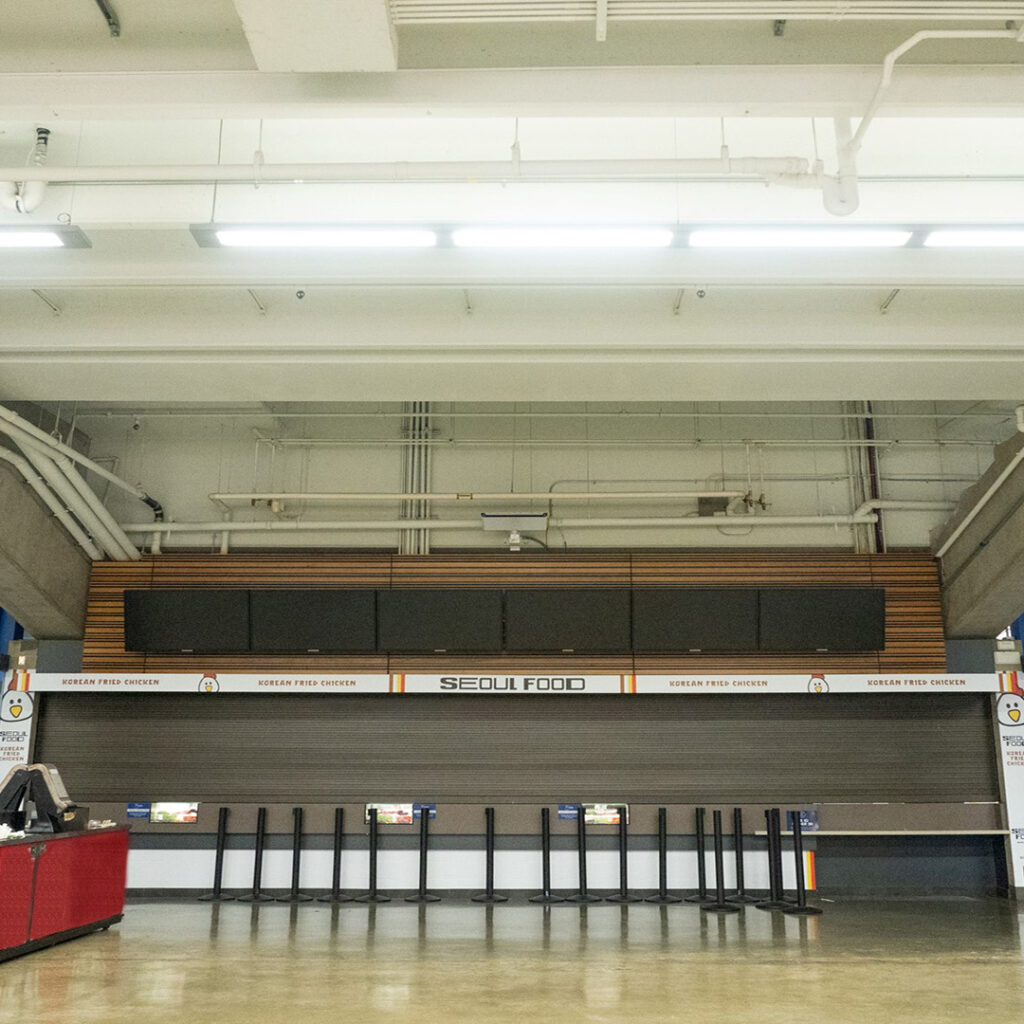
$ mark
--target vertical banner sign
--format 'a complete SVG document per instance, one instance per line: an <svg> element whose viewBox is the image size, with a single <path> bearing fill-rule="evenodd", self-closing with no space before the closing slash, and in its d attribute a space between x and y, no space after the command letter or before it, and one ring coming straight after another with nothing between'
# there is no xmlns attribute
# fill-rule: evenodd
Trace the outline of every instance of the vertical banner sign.
<svg viewBox="0 0 1024 1024"><path fill-rule="evenodd" d="M30 673L26 670L12 670L4 680L3 691L0 697L0 780L16 765L28 763L34 706L32 696L29 691Z"/></svg>
<svg viewBox="0 0 1024 1024"><path fill-rule="evenodd" d="M1013 883L1019 892L1024 890L1024 687L1020 672L999 673L1001 693L997 701L997 716L1006 806L1012 859Z"/></svg>

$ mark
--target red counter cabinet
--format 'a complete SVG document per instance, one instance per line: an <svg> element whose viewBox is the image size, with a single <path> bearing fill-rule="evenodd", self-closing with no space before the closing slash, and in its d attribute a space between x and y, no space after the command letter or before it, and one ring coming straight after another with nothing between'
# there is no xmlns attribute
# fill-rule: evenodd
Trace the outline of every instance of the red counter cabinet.
<svg viewBox="0 0 1024 1024"><path fill-rule="evenodd" d="M123 919L127 858L131 834L126 826L57 834L40 834L0 842L0 961L98 930L107 928Z"/></svg>

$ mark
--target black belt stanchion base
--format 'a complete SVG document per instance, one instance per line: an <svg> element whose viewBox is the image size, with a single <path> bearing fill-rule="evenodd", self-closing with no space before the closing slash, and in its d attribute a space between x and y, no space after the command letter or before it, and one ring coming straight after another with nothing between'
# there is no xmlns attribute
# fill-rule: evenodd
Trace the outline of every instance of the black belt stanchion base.
<svg viewBox="0 0 1024 1024"><path fill-rule="evenodd" d="M254 848L254 857L253 880L251 892L238 897L238 901L255 903L273 901L274 897L262 891L262 876L263 860L266 837L266 808L261 806L258 810Z"/></svg>
<svg viewBox="0 0 1024 1024"><path fill-rule="evenodd" d="M646 897L646 902L665 905L682 902L681 897L669 894L667 886L667 809L661 806L658 810L658 855L659 877L659 889L656 894Z"/></svg>
<svg viewBox="0 0 1024 1024"><path fill-rule="evenodd" d="M757 909L766 910L782 910L791 904L783 898L782 883L781 846L781 828L779 822L779 809L765 810L768 844L769 878L770 891L768 900L761 901L755 904Z"/></svg>
<svg viewBox="0 0 1024 1024"><path fill-rule="evenodd" d="M277 898L278 902L294 903L311 901L313 896L299 892L299 883L301 856L301 849L303 826L303 809L299 807L293 807L293 830L291 886L288 894Z"/></svg>
<svg viewBox="0 0 1024 1024"><path fill-rule="evenodd" d="M628 834L627 809L624 805L618 808L619 820L618 838L619 842L619 891L605 898L607 902L622 904L641 902L643 898L628 893Z"/></svg>
<svg viewBox="0 0 1024 1024"><path fill-rule="evenodd" d="M353 897L341 893L342 850L344 835L344 809L339 807L335 809L334 824L332 882L330 893L326 895L318 897L318 902L334 903L351 902Z"/></svg>
<svg viewBox="0 0 1024 1024"><path fill-rule="evenodd" d="M796 881L796 904L787 906L782 909L784 913L802 916L818 915L824 913L821 909L807 904L803 854L802 829L799 810L791 812L793 821L792 828L794 843L794 850Z"/></svg>
<svg viewBox="0 0 1024 1024"><path fill-rule="evenodd" d="M494 864L495 840L494 807L486 807L485 812L485 841L486 865L485 890L470 897L472 902L483 903L507 902L508 897L494 892Z"/></svg>
<svg viewBox="0 0 1024 1024"><path fill-rule="evenodd" d="M593 903L602 901L602 897L588 891L587 878L587 852L585 818L585 810L583 805L577 805L577 824L578 856L579 870L578 868L579 887L577 892L569 895L565 898L567 902L581 904Z"/></svg>
<svg viewBox="0 0 1024 1024"><path fill-rule="evenodd" d="M735 807L733 813L733 834L735 854L736 892L725 898L730 902L738 904L753 904L759 902L759 898L746 893L745 882L743 832L742 811L740 807Z"/></svg>
<svg viewBox="0 0 1024 1024"><path fill-rule="evenodd" d="M199 896L198 900L214 902L230 901L236 898L232 895L225 895L222 891L223 859L225 854L229 808L220 806L219 810L213 885L212 892Z"/></svg>
<svg viewBox="0 0 1024 1024"><path fill-rule="evenodd" d="M566 902L564 897L554 894L551 890L551 875L550 866L551 850L550 809L545 807L541 809L541 839L542 861L542 891L528 898L530 902L541 904L558 904Z"/></svg>
<svg viewBox="0 0 1024 1024"><path fill-rule="evenodd" d="M369 810L369 843L368 892L354 897L354 901L374 904L379 903L390 902L390 897L379 893L377 886L378 821L378 813L376 807Z"/></svg>
<svg viewBox="0 0 1024 1024"><path fill-rule="evenodd" d="M700 906L701 911L721 913L739 913L741 908L735 904L725 901L724 873L723 830L721 810L715 809L713 813L713 829L714 857L716 877L716 890L714 902L705 903Z"/></svg>
<svg viewBox="0 0 1024 1024"><path fill-rule="evenodd" d="M425 805L420 808L419 875L417 892L404 898L406 902L426 904L426 903L440 902L441 896L427 892L428 836L430 809Z"/></svg>
<svg viewBox="0 0 1024 1024"><path fill-rule="evenodd" d="M705 855L706 851L706 842L704 821L705 817L705 808L700 807L695 809L695 826L696 834L698 887L696 893L684 898L684 902L697 903L703 903L713 901L707 891Z"/></svg>

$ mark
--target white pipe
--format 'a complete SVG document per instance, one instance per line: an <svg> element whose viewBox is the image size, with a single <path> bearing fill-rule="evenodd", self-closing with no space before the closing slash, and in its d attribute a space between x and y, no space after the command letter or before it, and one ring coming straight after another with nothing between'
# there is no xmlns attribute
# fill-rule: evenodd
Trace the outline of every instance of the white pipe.
<svg viewBox="0 0 1024 1024"><path fill-rule="evenodd" d="M219 522L120 524L124 532L145 534L198 533L304 532L429 530L442 531L480 529L480 522L472 519L438 520L369 520L313 521L279 520L247 523ZM848 526L874 523L878 517L873 515L779 516L759 515L732 515L708 517L666 517L606 519L548 519L550 528L714 528L726 526L795 527L816 526Z"/></svg>
<svg viewBox="0 0 1024 1024"><path fill-rule="evenodd" d="M947 538L935 553L935 558L942 558L976 518L1013 472L1024 460L1024 446L1022 446L1004 468L982 496ZM1016 408L1016 419L1019 431L1024 432L1024 404Z"/></svg>
<svg viewBox="0 0 1024 1024"><path fill-rule="evenodd" d="M29 455L36 454L42 459L51 461L69 482L84 504L91 512L104 535L103 543L114 557L120 559L137 559L141 557L140 553L120 528L98 497L77 472L74 462L57 450L16 427L0 423L0 429L12 436L25 453Z"/></svg>
<svg viewBox="0 0 1024 1024"><path fill-rule="evenodd" d="M1024 43L1024 33L1014 29L1004 30L926 30L917 32L887 54L883 61L881 79L849 145L851 152L856 153L862 145L865 134L882 102L891 82L896 61L903 55L923 41L937 39L967 40L972 39L1010 39Z"/></svg>
<svg viewBox="0 0 1024 1024"><path fill-rule="evenodd" d="M36 473L30 463L23 457L5 448L0 447L0 458L13 465L76 542L92 560L103 560L104 553L83 530L68 510L61 504L53 493L46 485L42 476Z"/></svg>
<svg viewBox="0 0 1024 1024"><path fill-rule="evenodd" d="M446 493L415 491L397 493L373 492L221 492L208 494L210 501L221 504L231 501L298 501L331 503L407 501L484 501L559 500L580 501L693 500L704 498L726 498L743 497L744 491L707 490L703 491L687 491L539 492L450 492Z"/></svg>
<svg viewBox="0 0 1024 1024"><path fill-rule="evenodd" d="M69 480L47 456L40 454L35 448L27 447L24 450L26 457L87 531L108 556L116 560L125 560L126 556L111 534L81 498Z"/></svg>
<svg viewBox="0 0 1024 1024"><path fill-rule="evenodd" d="M271 164L200 164L73 166L32 168L32 180L51 183L196 184L223 182L303 184L317 182L422 182L483 181L492 182L523 181L656 180L670 180L685 176L718 173L770 178L808 174L809 162L802 157L730 157L726 152L722 156L707 158L665 159L496 161L376 162ZM0 168L0 180L25 176L26 169Z"/></svg>
<svg viewBox="0 0 1024 1024"><path fill-rule="evenodd" d="M950 511L956 507L954 502L943 501L884 499L874 499L863 502L854 512L855 516L865 515L873 511L883 510L904 511Z"/></svg>
<svg viewBox="0 0 1024 1024"><path fill-rule="evenodd" d="M20 443L23 438L28 435L26 440L33 441L81 465L146 503L154 512L155 517L159 520L164 516L162 506L147 494L143 489L127 482L102 466L46 433L4 406L0 405L0 430L6 433ZM9 429L3 421L16 431Z"/></svg>
<svg viewBox="0 0 1024 1024"><path fill-rule="evenodd" d="M851 141L851 130L850 119L836 117L834 121L837 149L838 171L836 177L824 177L822 183L823 201L827 211L837 216L845 216L855 212L859 204L859 195L855 151Z"/></svg>

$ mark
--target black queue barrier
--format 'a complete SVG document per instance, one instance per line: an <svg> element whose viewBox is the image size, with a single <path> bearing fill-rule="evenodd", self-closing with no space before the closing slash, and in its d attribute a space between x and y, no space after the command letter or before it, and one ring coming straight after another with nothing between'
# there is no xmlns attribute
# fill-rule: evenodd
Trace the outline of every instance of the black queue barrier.
<svg viewBox="0 0 1024 1024"><path fill-rule="evenodd" d="M711 898L708 894L707 887L705 856L706 852L705 819L705 808L699 806L695 811L695 822L697 857L697 869L698 885L696 893L684 898L685 902L696 903L710 902Z"/></svg>
<svg viewBox="0 0 1024 1024"><path fill-rule="evenodd" d="M332 854L332 881L330 893L318 898L320 902L335 903L352 901L353 897L341 893L342 855L342 851L344 836L344 809L338 806L335 810L334 823L334 832Z"/></svg>
<svg viewBox="0 0 1024 1024"><path fill-rule="evenodd" d="M219 807L213 884L212 892L199 896L198 900L216 902L235 900L234 895L225 895L222 891L223 864L226 846L227 828L229 813L229 807Z"/></svg>
<svg viewBox="0 0 1024 1024"><path fill-rule="evenodd" d="M541 904L556 904L565 902L565 898L554 894L551 890L551 848L550 811L548 807L542 807L541 812L541 841L542 863L542 891L528 898L530 902Z"/></svg>
<svg viewBox="0 0 1024 1024"><path fill-rule="evenodd" d="M495 892L494 885L495 824L495 813L493 807L486 807L485 812L485 851L486 863L485 890L470 897L473 902L484 903L506 902L509 897Z"/></svg>
<svg viewBox="0 0 1024 1024"><path fill-rule="evenodd" d="M769 898L755 904L757 909L768 910L782 910L791 904L784 899L782 887L781 838L780 813L778 807L765 811L768 843L769 885Z"/></svg>
<svg viewBox="0 0 1024 1024"><path fill-rule="evenodd" d="M667 809L661 806L658 810L658 849L659 889L657 893L647 897L645 901L657 904L668 904L681 902L681 897L669 894L667 884Z"/></svg>
<svg viewBox="0 0 1024 1024"><path fill-rule="evenodd" d="M733 811L733 834L735 861L736 893L727 897L728 901L738 904L758 903L760 898L746 893L745 880L743 830L742 809L736 806Z"/></svg>
<svg viewBox="0 0 1024 1024"><path fill-rule="evenodd" d="M262 891L262 878L263 860L266 838L266 818L267 812L265 807L258 808L254 848L254 856L253 879L251 892L238 897L239 901L256 903L261 902L273 901L274 897Z"/></svg>
<svg viewBox="0 0 1024 1024"><path fill-rule="evenodd" d="M796 882L796 904L782 907L783 913L805 916L817 915L823 912L820 908L808 905L805 882L802 831L799 810L791 812L794 844L794 851Z"/></svg>
<svg viewBox="0 0 1024 1024"><path fill-rule="evenodd" d="M641 902L643 898L636 895L631 895L628 891L628 833L627 810L626 806L620 806L618 810L619 820L618 834L619 854L619 891L605 898L607 902L621 904Z"/></svg>
<svg viewBox="0 0 1024 1024"><path fill-rule="evenodd" d="M391 902L389 897L378 892L377 883L378 825L378 813L377 808L370 808L369 813L369 849L368 872L368 892L354 897L356 902L377 903Z"/></svg>
<svg viewBox="0 0 1024 1024"><path fill-rule="evenodd" d="M583 904L588 903L601 902L602 897L588 891L587 880L587 846L585 820L585 809L583 805L577 805L578 872L579 886L578 891L566 897L566 902Z"/></svg>
<svg viewBox="0 0 1024 1024"><path fill-rule="evenodd" d="M420 810L419 869L418 889L415 894L405 897L405 902L418 903L432 903L441 901L441 896L427 892L428 846L428 837L430 809L427 805L421 805Z"/></svg>
<svg viewBox="0 0 1024 1024"><path fill-rule="evenodd" d="M742 909L735 904L727 901L725 896L724 871L723 833L722 814L717 808L713 813L713 831L714 859L716 876L715 883L716 890L713 902L708 902L701 905L701 911L721 913L738 913Z"/></svg>
<svg viewBox="0 0 1024 1024"><path fill-rule="evenodd" d="M291 884L289 893L283 896L277 897L277 901L294 903L311 901L313 897L309 894L301 893L299 889L302 839L303 831L303 807L295 807L292 810L293 822Z"/></svg>

